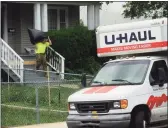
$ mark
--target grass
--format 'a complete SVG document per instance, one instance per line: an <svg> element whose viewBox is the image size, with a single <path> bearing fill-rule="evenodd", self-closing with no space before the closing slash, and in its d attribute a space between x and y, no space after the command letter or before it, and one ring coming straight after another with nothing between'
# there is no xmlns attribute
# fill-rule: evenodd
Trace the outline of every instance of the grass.
<svg viewBox="0 0 168 128"><path fill-rule="evenodd" d="M2 105L1 110L2 108L1 119L2 124L1 125L5 127L6 126L11 126L28 125L34 124L38 123L36 121L36 111L32 110L19 109L13 108L3 107ZM65 121L67 116L67 113L52 112L48 112L40 111L40 123L49 123Z"/></svg>
<svg viewBox="0 0 168 128"><path fill-rule="evenodd" d="M14 86L10 86L9 91L7 86L2 86L1 96L2 100L2 104L7 104L20 106L24 106L35 107L36 105L36 96L35 87L29 86L20 86L12 85ZM50 88L50 98L51 108L54 109L66 111L67 109L67 100L69 96L70 95L76 91L80 89L79 88L61 87ZM40 87L39 86L38 91L39 107L41 108L45 108L49 106L49 98L48 87Z"/></svg>
<svg viewBox="0 0 168 128"><path fill-rule="evenodd" d="M3 85L1 88L1 103L4 104L9 105L13 105L27 107L31 107L35 108L36 106L36 94L35 87L29 86L14 85L10 85L8 89L8 85ZM66 85L67 86L55 87L50 89L50 101L51 105L49 108L49 102L48 87L39 87L38 90L39 107L40 109L44 108L46 109L50 108L56 110L67 111L67 100L69 96L70 95L78 90L77 85L72 86L70 87ZM34 124L36 123L36 111L32 110L25 109L11 108L13 107L2 106L2 116L1 114L2 120L2 125L5 126L10 126ZM68 113L52 112L40 111L40 123L47 123L61 121L65 121L67 114Z"/></svg>

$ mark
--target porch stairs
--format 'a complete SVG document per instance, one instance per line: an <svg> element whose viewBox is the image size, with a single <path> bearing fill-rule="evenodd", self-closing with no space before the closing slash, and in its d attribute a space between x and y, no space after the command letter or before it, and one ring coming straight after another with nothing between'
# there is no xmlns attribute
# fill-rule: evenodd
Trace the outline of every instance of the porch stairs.
<svg viewBox="0 0 168 128"><path fill-rule="evenodd" d="M33 55L21 55L22 59L23 57L24 63L24 82L27 83L40 83L48 81L48 80L52 82L52 81L56 81L59 77L54 71L53 72L50 72L51 71L52 71L52 68L50 67L49 66L49 78L45 77L45 74L41 68L39 71L36 71L36 63L35 56Z"/></svg>
<svg viewBox="0 0 168 128"><path fill-rule="evenodd" d="M48 48L46 53L47 55L47 61L49 72L49 78L46 78L43 71L36 71L35 68L36 63L35 59L35 55L28 55L30 54L24 55L18 55L3 39L2 41L1 62L2 66L1 70L7 74L10 74L4 77L9 76L13 81L23 83L40 83L48 81L55 81L58 79L64 79L64 64L65 58L55 51L50 47ZM62 75L58 75L59 72Z"/></svg>
<svg viewBox="0 0 168 128"><path fill-rule="evenodd" d="M10 77L9 75L6 76L9 76L8 79L9 81L9 78L13 80L13 81L20 82L22 83L23 81L23 66L24 60L9 46L5 41L1 39L0 43L1 51L0 50L1 54L1 68L2 66L1 70L7 74L10 74Z"/></svg>

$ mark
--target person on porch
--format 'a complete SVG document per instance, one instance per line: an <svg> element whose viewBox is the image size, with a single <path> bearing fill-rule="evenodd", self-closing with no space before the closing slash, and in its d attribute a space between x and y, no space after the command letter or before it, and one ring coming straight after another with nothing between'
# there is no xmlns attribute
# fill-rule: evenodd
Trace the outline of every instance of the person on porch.
<svg viewBox="0 0 168 128"><path fill-rule="evenodd" d="M43 69L45 72L45 76L48 77L47 72L47 67L46 54L45 54L47 47L50 47L48 46L52 45L52 43L49 37L48 38L44 38L43 40L36 43L35 46L36 60L36 70L39 70L41 65L42 65Z"/></svg>

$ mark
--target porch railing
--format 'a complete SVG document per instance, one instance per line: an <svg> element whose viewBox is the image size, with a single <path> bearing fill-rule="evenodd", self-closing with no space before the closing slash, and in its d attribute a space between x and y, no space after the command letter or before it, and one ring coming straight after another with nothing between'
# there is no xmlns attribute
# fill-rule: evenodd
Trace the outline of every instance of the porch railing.
<svg viewBox="0 0 168 128"><path fill-rule="evenodd" d="M64 79L64 72L65 68L64 70L65 64L65 58L53 49L50 47L48 47L46 51L47 62L50 67L54 70L59 73L61 73L61 78Z"/></svg>
<svg viewBox="0 0 168 128"><path fill-rule="evenodd" d="M2 44L1 49L1 59L6 66L11 70L13 71L13 73L19 77L21 84L23 81L23 76L24 72L23 74L24 70L23 71L24 64L24 60L10 47L2 38L1 40Z"/></svg>

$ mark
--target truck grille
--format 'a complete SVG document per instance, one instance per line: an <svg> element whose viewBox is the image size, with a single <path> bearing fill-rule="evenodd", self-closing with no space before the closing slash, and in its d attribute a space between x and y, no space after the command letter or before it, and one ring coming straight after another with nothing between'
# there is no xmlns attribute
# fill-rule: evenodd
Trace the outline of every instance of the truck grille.
<svg viewBox="0 0 168 128"><path fill-rule="evenodd" d="M99 113L107 113L109 110L109 104L110 103L106 102L101 103L103 102L99 103L78 103L77 105L77 109L79 113L89 113L91 111L97 111Z"/></svg>

